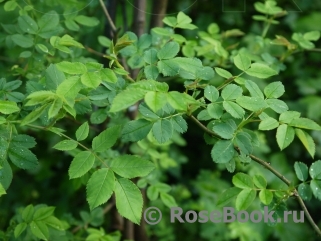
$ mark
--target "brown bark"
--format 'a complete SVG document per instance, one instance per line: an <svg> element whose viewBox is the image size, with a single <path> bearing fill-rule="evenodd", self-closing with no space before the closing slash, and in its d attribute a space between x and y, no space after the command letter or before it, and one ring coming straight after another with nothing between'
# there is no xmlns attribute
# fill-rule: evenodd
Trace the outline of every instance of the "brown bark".
<svg viewBox="0 0 321 241"><path fill-rule="evenodd" d="M162 27L163 25L163 21L162 21L165 16L167 8L168 0L155 0L154 2L153 0L152 14L153 14L151 18L150 29L156 27Z"/></svg>
<svg viewBox="0 0 321 241"><path fill-rule="evenodd" d="M141 34L145 33L146 17L146 0L135 0L134 3L135 8L134 9L134 28L133 30L136 34L138 36L143 35Z"/></svg>

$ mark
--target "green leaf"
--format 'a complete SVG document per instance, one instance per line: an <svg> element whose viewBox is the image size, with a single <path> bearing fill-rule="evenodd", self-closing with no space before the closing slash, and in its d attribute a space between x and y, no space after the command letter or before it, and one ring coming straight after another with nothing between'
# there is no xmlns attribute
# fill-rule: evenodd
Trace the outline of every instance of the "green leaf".
<svg viewBox="0 0 321 241"><path fill-rule="evenodd" d="M321 200L321 181L317 180L312 180L310 183L310 185L313 195L319 200Z"/></svg>
<svg viewBox="0 0 321 241"><path fill-rule="evenodd" d="M254 186L252 179L250 176L244 173L238 173L234 175L232 179L232 182L235 186L243 189L248 188L253 188Z"/></svg>
<svg viewBox="0 0 321 241"><path fill-rule="evenodd" d="M22 210L22 218L25 222L30 223L32 220L34 212L34 208L32 204L31 204L24 208L23 212Z"/></svg>
<svg viewBox="0 0 321 241"><path fill-rule="evenodd" d="M38 23L40 30L41 33L49 32L56 29L58 27L59 23L59 15L57 12L53 11L49 11L41 17L38 21Z"/></svg>
<svg viewBox="0 0 321 241"><path fill-rule="evenodd" d="M71 179L80 177L87 173L92 167L93 166L95 161L95 157L93 153L89 151L81 151L83 152L79 152L73 159L71 163L68 171L69 175L70 180Z"/></svg>
<svg viewBox="0 0 321 241"><path fill-rule="evenodd" d="M154 123L144 119L137 119L139 120L135 120L127 122L124 127L122 131L122 140L126 142L127 141L131 141L133 142L141 140L146 137L152 128Z"/></svg>
<svg viewBox="0 0 321 241"><path fill-rule="evenodd" d="M236 146L237 145L243 154L248 155L252 153L253 148L251 142L250 136L246 133L238 132L235 139Z"/></svg>
<svg viewBox="0 0 321 241"><path fill-rule="evenodd" d="M309 41L317 41L320 37L320 31L312 31L305 33L303 36L303 38Z"/></svg>
<svg viewBox="0 0 321 241"><path fill-rule="evenodd" d="M248 75L263 79L266 78L268 78L272 76L277 74L277 72L275 70L264 64L258 63L253 63L252 65L251 63L251 68L245 71Z"/></svg>
<svg viewBox="0 0 321 241"><path fill-rule="evenodd" d="M279 121L282 122L287 123L287 124L291 123L293 119L295 119L299 118L301 114L299 112L293 111L287 111L283 113L282 113L279 118Z"/></svg>
<svg viewBox="0 0 321 241"><path fill-rule="evenodd" d="M244 109L242 108L237 104L231 101L223 101L223 106L225 110L235 118L239 119L243 118L243 117L245 113Z"/></svg>
<svg viewBox="0 0 321 241"><path fill-rule="evenodd" d="M233 157L235 152L234 149L233 142L229 140L219 140L214 146L212 149L211 154L212 158L215 163L226 163L230 161Z"/></svg>
<svg viewBox="0 0 321 241"><path fill-rule="evenodd" d="M223 207L227 205L229 203L239 194L241 190L239 188L235 187L230 187L232 188L227 189L221 194L220 194L217 202L217 206L219 207Z"/></svg>
<svg viewBox="0 0 321 241"><path fill-rule="evenodd" d="M86 67L83 63L77 62L71 62L63 61L61 62L56 64L57 68L61 71L68 74L83 74L87 72L87 68Z"/></svg>
<svg viewBox="0 0 321 241"><path fill-rule="evenodd" d="M36 47L40 49L42 52L47 53L50 51L48 49L45 45L41 44L36 44Z"/></svg>
<svg viewBox="0 0 321 241"><path fill-rule="evenodd" d="M310 187L307 183L301 183L298 187L298 192L300 196L303 200L307 201L311 200L312 196L312 191Z"/></svg>
<svg viewBox="0 0 321 241"><path fill-rule="evenodd" d="M151 91L147 93L144 98L145 102L148 106L149 108L155 112L156 112L164 106L167 102L167 94L162 92Z"/></svg>
<svg viewBox="0 0 321 241"><path fill-rule="evenodd" d="M55 208L55 207L50 206L48 207L41 207L35 211L33 218L34 221L38 221L48 218L48 217L53 215Z"/></svg>
<svg viewBox="0 0 321 241"><path fill-rule="evenodd" d="M47 227L43 222L39 221L33 221L30 223L30 227L31 231L36 237L44 240L48 240L49 236L49 231Z"/></svg>
<svg viewBox="0 0 321 241"><path fill-rule="evenodd" d="M48 68L46 69L45 73L46 83L46 87L50 90L54 90L65 80L65 76L64 73L59 70L58 69L55 64L50 64ZM65 87L68 87L63 90L66 92L70 91L71 87L72 86ZM58 94L58 91L57 92Z"/></svg>
<svg viewBox="0 0 321 241"><path fill-rule="evenodd" d="M31 36L18 34L15 34L11 36L12 41L19 46L23 48L29 48L33 46L34 45L33 38Z"/></svg>
<svg viewBox="0 0 321 241"><path fill-rule="evenodd" d="M71 99L75 99L77 95L81 89L83 85L81 83L78 76L73 76L68 78L61 83L59 85L57 88L57 92L56 90L57 95L64 97L68 97Z"/></svg>
<svg viewBox="0 0 321 241"><path fill-rule="evenodd" d="M221 137L225 139L232 139L234 134L235 129L230 124L226 123L220 123L216 125L211 129Z"/></svg>
<svg viewBox="0 0 321 241"><path fill-rule="evenodd" d="M28 149L22 146L10 146L8 152L9 157L13 164L14 164L18 167L24 169L32 170L37 168L38 166L38 164L36 156Z"/></svg>
<svg viewBox="0 0 321 241"><path fill-rule="evenodd" d="M218 91L214 86L209 85L207 86L206 86L204 90L204 94L205 98L206 98L212 102L216 101L219 96L219 92Z"/></svg>
<svg viewBox="0 0 321 241"><path fill-rule="evenodd" d="M159 74L158 68L155 66L149 65L145 67L144 70L145 75L147 79L151 79L156 80Z"/></svg>
<svg viewBox="0 0 321 241"><path fill-rule="evenodd" d="M24 223L20 223L15 227L14 234L15 238L17 238L24 232L27 227L27 223L23 222Z"/></svg>
<svg viewBox="0 0 321 241"><path fill-rule="evenodd" d="M64 151L71 150L75 149L78 145L78 143L76 141L72 140L64 140L59 142L54 146L53 147L53 148L59 150Z"/></svg>
<svg viewBox="0 0 321 241"><path fill-rule="evenodd" d="M188 127L187 128L187 123L183 117L181 116L173 116L175 117L171 118L172 124L174 129L178 132L182 134L182 133L186 132Z"/></svg>
<svg viewBox="0 0 321 241"><path fill-rule="evenodd" d="M238 68L243 71L245 71L250 68L251 64L251 59L247 56L243 54L239 53L234 57L234 63L236 66Z"/></svg>
<svg viewBox="0 0 321 241"><path fill-rule="evenodd" d="M312 137L307 133L300 129L297 129L296 127L295 132L297 136L305 147L313 159L315 152L315 144Z"/></svg>
<svg viewBox="0 0 321 241"><path fill-rule="evenodd" d="M113 171L108 168L101 168L93 173L88 181L86 188L87 192L87 202L89 203L90 209L91 210L92 210L96 207L104 203L106 203L111 196L113 192L115 184L115 177Z"/></svg>
<svg viewBox="0 0 321 241"><path fill-rule="evenodd" d="M149 186L147 189L146 193L149 200L153 201L157 199L159 195L159 191L156 187L152 185L153 186Z"/></svg>
<svg viewBox="0 0 321 241"><path fill-rule="evenodd" d="M291 144L294 138L295 134L295 132L294 128L285 124L283 124L278 127L276 135L277 142L280 149L281 150L285 149L285 148Z"/></svg>
<svg viewBox="0 0 321 241"><path fill-rule="evenodd" d="M228 79L234 76L228 71L224 69L217 67L215 67L215 70L217 74L224 78Z"/></svg>
<svg viewBox="0 0 321 241"><path fill-rule="evenodd" d="M279 122L275 119L270 117L267 117L267 118L261 121L259 125L259 130L271 130L277 128L279 126Z"/></svg>
<svg viewBox="0 0 321 241"><path fill-rule="evenodd" d="M173 59L168 59L166 60L161 60L157 62L158 71L164 75L165 76L174 76L179 74L180 68L177 62Z"/></svg>
<svg viewBox="0 0 321 241"><path fill-rule="evenodd" d="M0 197L6 194L6 192L2 184L0 182Z"/></svg>
<svg viewBox="0 0 321 241"><path fill-rule="evenodd" d="M320 179L321 177L321 161L319 160L317 161L316 161L313 163L312 164L310 167L309 172L312 179Z"/></svg>
<svg viewBox="0 0 321 241"><path fill-rule="evenodd" d="M261 189L265 189L267 185L267 182L263 176L259 175L255 175L253 178L253 181L256 186Z"/></svg>
<svg viewBox="0 0 321 241"><path fill-rule="evenodd" d="M174 197L167 193L161 192L160 195L160 197L162 201L165 205L166 206L169 208L176 207L178 206L174 198Z"/></svg>
<svg viewBox="0 0 321 241"><path fill-rule="evenodd" d="M104 47L109 48L111 43L111 40L108 38L104 36L98 36L98 41L100 44L101 45Z"/></svg>
<svg viewBox="0 0 321 241"><path fill-rule="evenodd" d="M128 178L143 177L149 174L155 167L155 165L151 162L140 158L140 157L129 155L123 155L116 158L111 162L110 167L113 171L122 177Z"/></svg>
<svg viewBox="0 0 321 241"><path fill-rule="evenodd" d="M145 94L149 91L142 89L136 89L136 87L133 91L133 89L127 89L121 92L117 95L116 96L113 101L110 110L110 112L117 112L126 108L134 104L138 101L144 98Z"/></svg>
<svg viewBox="0 0 321 241"><path fill-rule="evenodd" d="M250 80L246 80L245 82L245 86L249 91L252 97L257 97L263 99L264 99L264 96L262 92L256 83Z"/></svg>
<svg viewBox="0 0 321 241"><path fill-rule="evenodd" d="M78 23L85 26L92 27L97 26L99 24L99 20L98 19L94 17L90 17L82 15L79 15L75 17L74 20Z"/></svg>
<svg viewBox="0 0 321 241"><path fill-rule="evenodd" d="M276 112L280 114L286 112L288 109L288 107L285 102L282 101L278 99L268 99L267 98L266 103L268 106L269 107Z"/></svg>
<svg viewBox="0 0 321 241"><path fill-rule="evenodd" d="M116 75L113 70L105 68L103 69L101 69L99 73L100 73L100 78L103 82L112 83L116 83L118 80Z"/></svg>
<svg viewBox="0 0 321 241"><path fill-rule="evenodd" d="M256 196L256 191L251 189L243 189L238 195L236 199L236 209L239 210L245 210L251 205L254 200Z"/></svg>
<svg viewBox="0 0 321 241"><path fill-rule="evenodd" d="M317 123L312 120L305 118L295 118L288 124L291 126L304 129L315 130L321 130L321 126L317 124Z"/></svg>
<svg viewBox="0 0 321 241"><path fill-rule="evenodd" d="M136 185L131 181L127 179L123 178L117 180L115 187L116 205L118 213L133 222L139 225L140 223L143 205L143 200L142 195L140 191Z"/></svg>
<svg viewBox="0 0 321 241"><path fill-rule="evenodd" d="M21 30L22 30L27 33L32 34L36 34L38 30L38 26L36 22L30 17L27 15L23 15L18 17L18 24Z"/></svg>
<svg viewBox="0 0 321 241"><path fill-rule="evenodd" d="M296 175L299 180L304 182L305 181L307 180L308 176L308 169L307 165L301 162L295 162L294 167ZM320 172L321 174L321 170L320 168Z"/></svg>
<svg viewBox="0 0 321 241"><path fill-rule="evenodd" d="M277 82L273 82L267 85L264 89L264 93L267 99L268 98L278 98L284 94L285 92L284 85L279 81Z"/></svg>
<svg viewBox="0 0 321 241"><path fill-rule="evenodd" d="M97 88L100 84L102 80L101 81L101 76L99 72L85 72L81 77L81 82L86 86L93 89Z"/></svg>
<svg viewBox="0 0 321 241"><path fill-rule="evenodd" d="M261 201L264 205L269 205L272 201L273 197L273 193L270 190L264 189L259 192L259 197Z"/></svg>
<svg viewBox="0 0 321 241"><path fill-rule="evenodd" d="M167 100L172 107L179 111L187 111L188 104L192 104L196 100L190 100L192 97L185 93L181 93L177 91L172 91L168 92Z"/></svg>
<svg viewBox="0 0 321 241"><path fill-rule="evenodd" d="M54 117L58 114L61 109L63 105L63 103L62 99L58 98L54 100L50 106L48 112L48 119L50 119Z"/></svg>
<svg viewBox="0 0 321 241"><path fill-rule="evenodd" d="M223 88L221 95L222 97L225 101L229 100L233 100L241 96L243 91L241 87L237 85L233 84L230 84Z"/></svg>
<svg viewBox="0 0 321 241"><path fill-rule="evenodd" d="M4 10L8 12L8 11L12 11L15 10L15 9L18 5L16 1L12 0L8 1L4 4Z"/></svg>
<svg viewBox="0 0 321 241"><path fill-rule="evenodd" d="M172 42L168 42L158 51L157 55L158 59L162 60L165 59L171 59L175 57L179 51L180 48L178 43L176 42L170 41Z"/></svg>
<svg viewBox="0 0 321 241"><path fill-rule="evenodd" d="M166 119L161 119L154 123L152 128L153 134L156 140L160 143L164 143L168 141L172 137L173 133L173 129L172 122Z"/></svg>
<svg viewBox="0 0 321 241"><path fill-rule="evenodd" d="M144 52L144 61L149 64L155 64L158 60L157 53L159 52L154 48L152 48Z"/></svg>
<svg viewBox="0 0 321 241"><path fill-rule="evenodd" d="M20 111L20 109L17 105L17 103L12 101L8 101L0 100L0 113L5 114L10 114L15 112Z"/></svg>
<svg viewBox="0 0 321 241"><path fill-rule="evenodd" d="M207 111L210 117L214 118L215 119L220 119L223 114L223 106L220 104L212 103L207 106Z"/></svg>
<svg viewBox="0 0 321 241"><path fill-rule="evenodd" d="M251 111L258 111L267 107L267 105L264 100L257 97L256 97L241 96L236 99L236 103L240 105L242 107Z"/></svg>
<svg viewBox="0 0 321 241"><path fill-rule="evenodd" d="M93 139L92 144L93 151L97 152L101 152L105 151L113 146L116 142L120 134L121 128L121 126L120 125L116 125L107 129L102 132L97 136Z"/></svg>
<svg viewBox="0 0 321 241"><path fill-rule="evenodd" d="M88 137L89 131L89 126L87 121L85 122L77 129L75 135L76 133L76 137L77 141L81 141L86 139Z"/></svg>

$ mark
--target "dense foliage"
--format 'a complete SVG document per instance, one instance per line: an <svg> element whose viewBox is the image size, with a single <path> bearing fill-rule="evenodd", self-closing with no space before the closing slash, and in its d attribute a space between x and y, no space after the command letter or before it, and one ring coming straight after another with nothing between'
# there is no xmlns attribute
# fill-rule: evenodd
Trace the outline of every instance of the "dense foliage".
<svg viewBox="0 0 321 241"><path fill-rule="evenodd" d="M250 25L229 28L230 20L223 16L222 26L199 15L195 22L183 11L166 16L163 21L165 26L154 27L143 34L118 29L111 37L104 34L106 25L113 27L114 23L106 17L108 10L100 1L51 1L33 4L15 0L1 1L0 20L3 31L0 35L0 169L0 239L5 240L201 240L316 240L321 233L318 227L321 195L321 157L320 97L319 50L320 29L311 24L311 19L321 19L320 15L312 13L295 26L289 23L297 16L271 0L255 3ZM274 213L275 222L187 223L169 223L169 208L178 206L187 210L221 210L228 205L240 210L264 210L264 206ZM143 210L153 205L162 210L163 220L155 226L146 225L142 217ZM304 223L296 223L290 218L286 223L282 214L287 210L305 210ZM133 226L145 235L127 231ZM116 25L122 21L118 13ZM240 12L233 16L240 19ZM278 217L284 221L277 224Z"/></svg>

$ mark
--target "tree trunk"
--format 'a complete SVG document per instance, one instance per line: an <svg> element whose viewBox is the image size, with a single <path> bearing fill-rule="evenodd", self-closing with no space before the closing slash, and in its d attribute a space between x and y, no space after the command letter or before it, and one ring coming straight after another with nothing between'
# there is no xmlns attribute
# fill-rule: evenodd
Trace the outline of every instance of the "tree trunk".
<svg viewBox="0 0 321 241"><path fill-rule="evenodd" d="M153 14L151 19L150 28L150 29L156 27L161 27L163 26L163 22L162 21L165 16L167 8L168 0L155 0L154 2L153 0L152 14Z"/></svg>

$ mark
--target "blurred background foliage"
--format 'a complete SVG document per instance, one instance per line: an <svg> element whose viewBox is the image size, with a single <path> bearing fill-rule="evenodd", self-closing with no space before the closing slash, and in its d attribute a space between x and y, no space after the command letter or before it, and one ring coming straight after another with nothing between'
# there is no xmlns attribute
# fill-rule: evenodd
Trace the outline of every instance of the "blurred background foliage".
<svg viewBox="0 0 321 241"><path fill-rule="evenodd" d="M108 213L104 214L102 208L97 209L88 220L89 211L85 196L85 188L82 184L86 182L86 177L74 180L68 180L68 169L71 156L63 155L51 147L60 140L53 134L27 129L26 133L37 138L37 146L33 150L40 160L39 168L29 171L14 169L14 178L7 195L0 198L0 230L10 229L10 219L15 215L17 208L33 203L34 204L45 203L56 207L56 216L69 222L72 227L86 225L94 227L102 226L106 231L111 231L112 224ZM183 135L184 139L177 137L176 144L169 147L159 147L160 151L169 154L160 163L162 170L154 175L159 175L160 180L173 186L172 194L180 207L186 210L217 210L216 202L222 191L231 186L232 174L225 170L225 165L219 166L213 162L210 155L211 145L205 145L203 132L189 121L189 131ZM158 206L163 212L163 221L157 225L147 227L150 240L169 241L175 240L196 241L203 241L237 240L246 241L283 240L311 241L319 240L307 222L302 224L288 223L270 227L266 224L242 223L235 222L228 224L169 223L169 211L160 200L146 202L146 206ZM255 35L262 35L262 22L253 21L252 16L257 13L253 6L254 0L222 0L178 0L168 1L166 12L169 16L182 10L193 19L193 23L200 28L193 30L183 30L179 32L189 40L197 40L200 31L206 31L210 23L216 23L222 31L238 28L246 34L246 38L239 38L233 42L254 51L258 42ZM321 74L320 70L321 52L304 51L296 53L285 60L283 70L278 76L270 78L257 84L264 86L271 81L281 81L285 86L286 93L282 98L292 110L297 110L304 116L321 123ZM112 38L110 28L98 0L77 1L66 0L62 1L30 1L39 11L32 14L39 15L43 12L54 10L62 14L62 10L59 5L70 6L70 13L77 11L81 14L97 18L101 23L94 27L82 26L79 30L63 29L62 32L69 34L85 46L99 52L104 52L105 48L99 44L97 36L102 35ZM279 0L277 4L287 11L287 15L279 19L280 24L272 26L265 38L274 39L276 34L290 39L293 32L321 31L321 1L309 0ZM261 146L254 151L256 155L267 160L288 179L295 180L293 165L296 160L310 165L313 161L297 138L286 150L280 152L275 140L275 131L267 134L260 133ZM0 76L12 80L12 74L17 65L24 63L25 59L18 57L21 51L19 47L10 47L6 41L12 18L19 16L17 11L5 12L1 6L0 13ZM126 30L134 30L134 13L139 1L129 0L107 0L106 3L114 20L120 37ZM270 173L255 163L249 165L236 166L237 170L246 172L251 175L261 173L267 178L269 187L281 188L283 184ZM313 199L306 204L315 221L321 226L321 206L318 200ZM148 0L146 10L139 10L140 14L147 12L144 32L149 31L153 13L152 0ZM321 132L312 132L316 145L315 161L321 158ZM172 90L181 88L184 80L177 78L166 80ZM89 51L83 50L78 53L78 57L92 58L104 63L105 59L98 57ZM287 203L289 210L299 210L298 204L290 199ZM74 133L74 123L65 121L62 127ZM135 142L130 148L131 153L139 153L141 149ZM260 209L258 200L249 210ZM217 74L212 83L220 83L222 80ZM278 46L272 52L278 57ZM19 79L26 80L26 77L17 75ZM314 45L321 46L320 40Z"/></svg>

